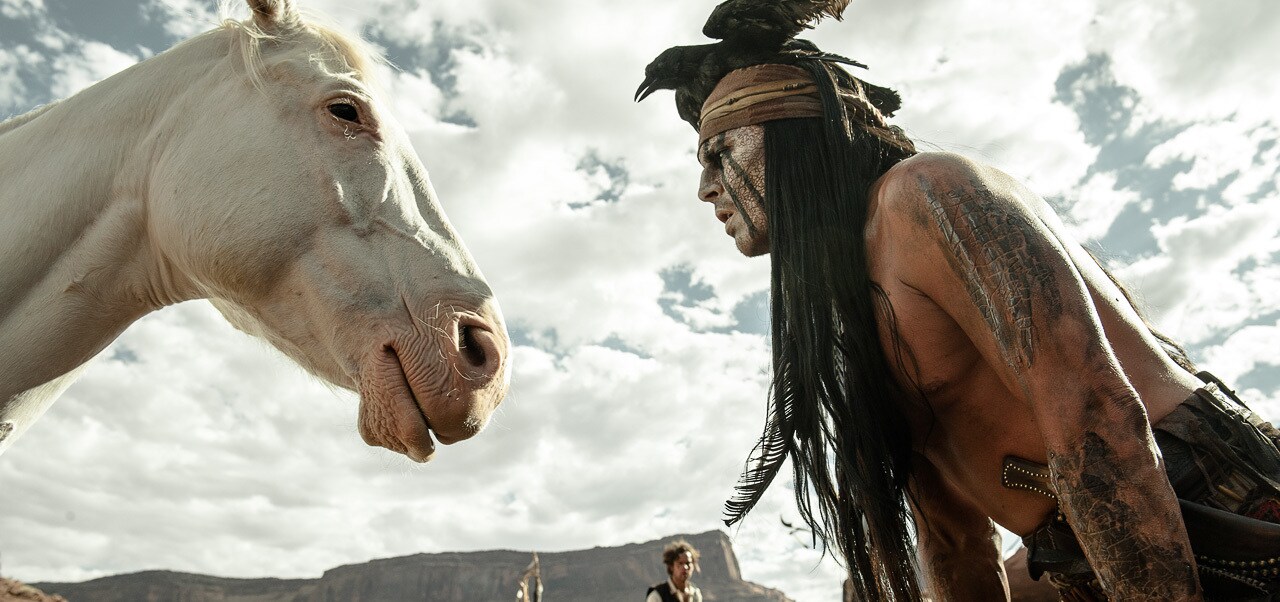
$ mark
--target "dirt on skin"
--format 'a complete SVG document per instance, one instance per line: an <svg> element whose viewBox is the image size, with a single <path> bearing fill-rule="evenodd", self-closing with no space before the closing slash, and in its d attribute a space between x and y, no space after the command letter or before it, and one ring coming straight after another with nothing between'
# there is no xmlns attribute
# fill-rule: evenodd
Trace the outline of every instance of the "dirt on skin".
<svg viewBox="0 0 1280 602"><path fill-rule="evenodd" d="M0 602L68 602L64 597L57 595L48 595L35 588L18 581L0 577Z"/></svg>

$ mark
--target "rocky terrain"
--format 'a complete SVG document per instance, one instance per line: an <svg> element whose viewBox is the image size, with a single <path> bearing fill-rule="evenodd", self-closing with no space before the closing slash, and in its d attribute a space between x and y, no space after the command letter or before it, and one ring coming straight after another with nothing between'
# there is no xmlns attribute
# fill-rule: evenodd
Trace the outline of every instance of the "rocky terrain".
<svg viewBox="0 0 1280 602"><path fill-rule="evenodd" d="M329 569L318 579L239 579L161 571L152 571L107 577L80 583L35 583L43 591L57 593L72 602L297 602L399 602L414 601L453 602L498 602L515 600L519 579L531 558L530 552L488 551L481 552L425 554L379 560ZM569 552L539 553L546 602L595 602L615 600L641 600L647 587L666 578L661 559L661 548L670 540L683 536L701 551L701 572L694 577L708 602L789 602L784 593L743 580L729 538L719 530L693 535L678 535L644 543ZM58 598L31 598L36 601L52 602Z"/></svg>
<svg viewBox="0 0 1280 602"><path fill-rule="evenodd" d="M56 595L50 596L36 588L17 581L0 577L0 602L67 602L65 598Z"/></svg>

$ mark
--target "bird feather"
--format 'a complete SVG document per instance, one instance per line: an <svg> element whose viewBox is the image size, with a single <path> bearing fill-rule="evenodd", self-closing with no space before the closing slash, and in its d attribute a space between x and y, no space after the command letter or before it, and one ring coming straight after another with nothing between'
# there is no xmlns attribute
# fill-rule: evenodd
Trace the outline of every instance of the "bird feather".
<svg viewBox="0 0 1280 602"><path fill-rule="evenodd" d="M851 0L726 0L715 8L703 28L703 34L712 38L752 45L780 45L825 16L840 20Z"/></svg>
<svg viewBox="0 0 1280 602"><path fill-rule="evenodd" d="M675 100L680 117L696 129L702 104L719 80L732 70L764 63L794 64L803 61L823 61L865 68L865 65L836 54L822 52L812 43L794 36L825 15L839 20L851 0L727 0L716 6L704 27L704 34L719 41L708 44L672 47L663 52L645 68L645 79L635 93L636 101L642 100L656 90L675 89Z"/></svg>

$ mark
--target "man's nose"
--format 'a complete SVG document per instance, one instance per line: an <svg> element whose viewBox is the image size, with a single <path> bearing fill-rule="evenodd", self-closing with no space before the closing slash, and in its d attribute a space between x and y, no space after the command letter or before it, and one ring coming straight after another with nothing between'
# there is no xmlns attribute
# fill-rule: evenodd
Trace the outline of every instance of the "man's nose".
<svg viewBox="0 0 1280 602"><path fill-rule="evenodd" d="M719 177L710 170L704 170L701 179L699 187L698 196L702 201L709 202L714 202L724 191Z"/></svg>

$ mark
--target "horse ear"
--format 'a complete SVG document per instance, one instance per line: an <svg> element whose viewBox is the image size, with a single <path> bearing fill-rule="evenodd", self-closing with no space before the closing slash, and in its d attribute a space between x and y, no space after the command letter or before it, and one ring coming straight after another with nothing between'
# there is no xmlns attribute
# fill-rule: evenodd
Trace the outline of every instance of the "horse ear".
<svg viewBox="0 0 1280 602"><path fill-rule="evenodd" d="M294 0L246 0L252 12L254 21L263 31L276 31L287 28L297 23L300 19L300 15Z"/></svg>

